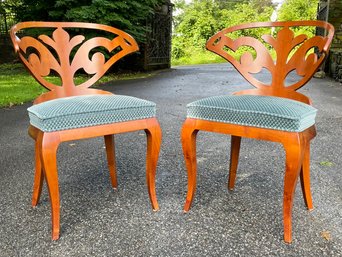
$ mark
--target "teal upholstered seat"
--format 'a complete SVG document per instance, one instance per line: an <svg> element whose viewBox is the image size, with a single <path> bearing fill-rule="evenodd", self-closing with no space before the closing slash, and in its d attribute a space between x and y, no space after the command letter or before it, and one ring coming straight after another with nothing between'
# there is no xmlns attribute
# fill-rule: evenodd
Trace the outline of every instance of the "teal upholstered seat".
<svg viewBox="0 0 342 257"><path fill-rule="evenodd" d="M311 126L315 123L315 118L317 110L311 106L294 100L283 98L270 96L250 95L228 95L224 96L220 96L210 97L187 104L188 112L187 118L192 118L244 125L265 128L288 131L298 132L302 131Z"/></svg>
<svg viewBox="0 0 342 257"><path fill-rule="evenodd" d="M148 118L155 117L156 111L156 107L155 103L145 100L129 96L119 95L85 95L83 96L79 96L60 98L32 106L28 109L31 125L36 127L45 132L49 132L77 128L100 125Z"/></svg>

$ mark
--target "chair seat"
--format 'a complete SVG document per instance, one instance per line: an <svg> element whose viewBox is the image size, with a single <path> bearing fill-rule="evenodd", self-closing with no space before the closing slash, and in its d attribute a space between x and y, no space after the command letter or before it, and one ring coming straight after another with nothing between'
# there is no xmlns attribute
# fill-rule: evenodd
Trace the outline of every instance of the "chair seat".
<svg viewBox="0 0 342 257"><path fill-rule="evenodd" d="M187 117L205 120L209 120L219 122L228 123L279 130L295 132L300 132L311 126L315 123L315 118L317 110L311 106L294 100L278 97L254 95L228 95L226 96L218 96L202 99L191 103L187 105Z"/></svg>
<svg viewBox="0 0 342 257"><path fill-rule="evenodd" d="M148 118L155 117L156 113L156 107L155 103L145 100L129 96L119 95L84 95L82 96L77 96L61 98L45 102L29 107L28 109L31 125L45 132L49 132L92 126L143 119Z"/></svg>

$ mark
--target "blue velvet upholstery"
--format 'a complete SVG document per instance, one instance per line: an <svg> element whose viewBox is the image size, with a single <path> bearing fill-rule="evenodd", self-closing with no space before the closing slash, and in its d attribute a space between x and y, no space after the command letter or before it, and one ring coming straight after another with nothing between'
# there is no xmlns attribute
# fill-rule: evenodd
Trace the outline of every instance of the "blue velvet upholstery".
<svg viewBox="0 0 342 257"><path fill-rule="evenodd" d="M32 125L45 132L49 132L77 128L100 125L148 118L155 117L156 113L156 107L155 103L145 100L129 96L119 95L85 95L83 96L79 96L60 98L35 105L28 108L31 126Z"/></svg>
<svg viewBox="0 0 342 257"><path fill-rule="evenodd" d="M317 110L311 106L294 100L283 98L270 96L248 95L228 95L224 96L219 96L211 97L193 102L187 105L188 112L187 117L192 118L244 125L285 131L300 132L311 126L315 123L315 118Z"/></svg>

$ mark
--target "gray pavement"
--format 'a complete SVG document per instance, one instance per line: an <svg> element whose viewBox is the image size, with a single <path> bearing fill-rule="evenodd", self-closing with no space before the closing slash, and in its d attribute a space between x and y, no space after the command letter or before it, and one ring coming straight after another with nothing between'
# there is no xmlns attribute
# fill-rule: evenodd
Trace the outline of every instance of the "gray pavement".
<svg viewBox="0 0 342 257"><path fill-rule="evenodd" d="M284 152L279 144L248 139L243 140L236 188L232 193L226 190L230 140L229 136L201 132L198 136L198 182L196 195L191 211L184 215L182 208L185 200L187 179L179 136L182 123L186 115L186 104L203 97L230 93L249 86L233 68L227 64L179 67L161 72L150 78L109 83L103 86L104 90L140 97L156 102L158 107L158 116L163 132L163 139L157 174L157 194L160 207L160 212L152 212L147 192L145 180L145 156L146 140L143 132L116 135L117 165L119 187L117 191L111 189L105 156L103 139L99 138L61 144L58 153L59 178L61 199L61 238L56 242L51 241L50 205L45 185L40 204L35 208L30 207L33 176L33 142L27 134L28 117L25 109L32 104L0 109L0 256L310 256L342 256L342 146L342 85L329 79L313 79L302 91L313 99L314 105L318 109L317 126L318 135L312 142L311 170L312 192L315 209L311 212L306 211L300 188L297 188L293 212L293 242L290 246L283 242L282 210L282 196L284 165Z"/></svg>

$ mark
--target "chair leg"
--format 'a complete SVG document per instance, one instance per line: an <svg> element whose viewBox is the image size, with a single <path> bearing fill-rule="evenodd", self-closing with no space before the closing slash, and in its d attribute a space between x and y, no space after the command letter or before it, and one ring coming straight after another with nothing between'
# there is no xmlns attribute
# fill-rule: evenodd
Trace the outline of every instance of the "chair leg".
<svg viewBox="0 0 342 257"><path fill-rule="evenodd" d="M292 209L295 190L301 167L303 161L304 155L305 150L304 141L300 135L298 135L297 140L291 141L284 145L285 150L286 154L286 166L284 182L283 210L284 234L284 239L286 243L291 243L292 239Z"/></svg>
<svg viewBox="0 0 342 257"><path fill-rule="evenodd" d="M235 182L237 169L238 165L240 149L241 141L241 137L232 135L231 138L231 147L230 162L229 175L228 184L228 188L229 190L233 190Z"/></svg>
<svg viewBox="0 0 342 257"><path fill-rule="evenodd" d="M106 151L108 164L109 172L111 180L112 187L115 189L117 189L117 182L116 169L115 150L114 135L106 135L104 136Z"/></svg>
<svg viewBox="0 0 342 257"><path fill-rule="evenodd" d="M160 126L157 119L153 119L148 122L148 126L145 130L147 137L147 143L146 166L146 178L148 191L152 207L154 211L158 211L159 208L156 195L155 184L155 179L158 160L160 149L162 134Z"/></svg>
<svg viewBox="0 0 342 257"><path fill-rule="evenodd" d="M188 188L185 205L184 206L184 212L188 212L191 206L195 192L196 188L196 175L197 171L196 148L196 137L198 132L195 128L194 120L188 119L184 122L181 133L181 137L183 152L187 170L188 178Z"/></svg>
<svg viewBox="0 0 342 257"><path fill-rule="evenodd" d="M313 209L313 205L312 201L310 185L310 146L309 142L306 146L304 156L303 163L301 169L300 178L302 191L303 193L304 201L308 209L311 210Z"/></svg>
<svg viewBox="0 0 342 257"><path fill-rule="evenodd" d="M38 140L36 140L35 143L35 170L34 181L32 199L32 205L33 207L37 206L37 205L39 201L42 189L44 178L43 170L42 168L40 148L38 142Z"/></svg>
<svg viewBox="0 0 342 257"><path fill-rule="evenodd" d="M52 215L52 240L56 240L59 238L60 224L60 204L58 183L57 162L57 151L60 141L57 133L45 133L41 132L38 136L38 143L40 148L41 156L41 160L43 165L43 169L48 190L50 198L51 209Z"/></svg>

